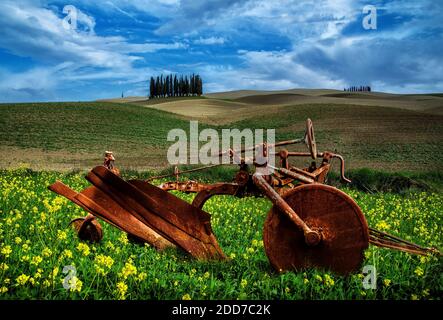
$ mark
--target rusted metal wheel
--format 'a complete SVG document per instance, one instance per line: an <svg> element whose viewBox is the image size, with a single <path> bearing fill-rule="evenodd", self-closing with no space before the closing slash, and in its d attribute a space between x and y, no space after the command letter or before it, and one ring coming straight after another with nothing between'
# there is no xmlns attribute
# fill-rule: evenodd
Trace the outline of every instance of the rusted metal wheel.
<svg viewBox="0 0 443 320"><path fill-rule="evenodd" d="M317 156L317 149L316 145L314 132L312 120L308 118L306 122L305 142L310 152L312 159L316 160Z"/></svg>
<svg viewBox="0 0 443 320"><path fill-rule="evenodd" d="M74 227L80 239L85 241L96 242L100 242L103 237L103 233L102 228L100 224L94 216L89 213L86 217L82 217L74 219L70 222Z"/></svg>
<svg viewBox="0 0 443 320"><path fill-rule="evenodd" d="M358 270L363 260L363 252L368 247L369 241L368 226L365 218L360 209L353 199L343 192L333 187L320 184L306 184L295 188L287 192L283 197L290 206L308 226L321 232L322 238L321 242L315 246L307 246L302 231L293 223L274 205L269 212L264 227L264 244L266 253L273 267L280 272L291 270L301 270L313 267L332 271L338 274L347 274Z"/></svg>

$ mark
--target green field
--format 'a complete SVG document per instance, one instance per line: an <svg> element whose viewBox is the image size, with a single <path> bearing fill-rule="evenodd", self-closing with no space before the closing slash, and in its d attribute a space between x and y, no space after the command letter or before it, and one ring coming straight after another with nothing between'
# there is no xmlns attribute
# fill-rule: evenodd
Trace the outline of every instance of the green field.
<svg viewBox="0 0 443 320"><path fill-rule="evenodd" d="M278 274L273 271L265 255L262 239L263 223L271 202L263 198L247 198L239 199L228 196L213 197L203 208L212 214L212 226L222 248L231 260L224 262L198 262L176 250L160 253L150 247L128 242L126 234L103 222L104 238L100 244L90 244L79 241L73 230L66 227L70 219L84 214L80 208L47 190L46 186L59 179L79 191L88 184L81 173L62 174L51 172L35 172L23 170L0 171L0 181L2 188L0 195L0 235L1 239L0 288L1 299L229 299L440 299L442 287L442 262L433 256L421 257L374 247L366 251L364 265L374 265L378 273L376 290L365 290L362 286L363 273L342 277L320 270L307 270L303 272ZM366 214L369 225L419 243L441 247L443 238L441 234L443 202L441 193L412 191L402 195L391 193L367 193L348 188L344 190L356 200ZM68 274L63 274L63 266L75 265L77 278L76 287L68 290L63 289L63 281ZM146 174L126 174L124 178L146 178ZM192 195L176 194L186 200L191 201Z"/></svg>
<svg viewBox="0 0 443 320"><path fill-rule="evenodd" d="M443 98L437 95L392 95L377 93L362 95L318 90L275 93L245 91L213 95L202 98L87 102L19 104L0 104L0 299L303 299L440 299L443 286L441 258L421 257L374 247L366 251L364 264L376 265L378 276L376 291L362 288L362 274L340 277L326 271L316 270L278 274L273 271L265 254L262 241L263 222L271 205L267 199L249 197L241 199L227 196L215 197L206 203L204 210L212 214L212 225L222 249L231 259L225 262L198 262L178 251L156 252L153 248L128 242L126 234L103 222L104 238L98 245L79 241L73 229L66 227L71 218L85 215L81 208L45 189L57 179L79 191L89 184L83 177L86 171L101 163L104 149L114 151L116 163L126 178L145 178L153 174L170 172L166 158L168 130L175 128L189 129L189 120L200 120L200 129L247 128L275 128L278 139L298 138L303 135L306 117L313 119L319 152L329 150L343 155L353 183L347 186L338 183L336 164L328 182L342 189L356 200L365 214L369 225L423 245L442 248L443 176L443 159L440 155L443 145ZM195 174L191 178L208 181L230 181L236 168L232 167ZM63 266L75 265L78 280L76 289L65 291ZM309 165L309 159L293 162L300 166ZM189 202L193 195L176 194ZM298 145L293 150L306 151L306 147Z"/></svg>
<svg viewBox="0 0 443 320"><path fill-rule="evenodd" d="M74 169L85 170L99 164L104 150L114 150L119 168L142 170L165 167L167 163L165 155L167 148L171 143L166 140L168 130L175 128L189 129L189 119L200 120L199 129L210 127L220 130L224 128L267 128L276 129L277 139L299 138L303 135L306 117L313 119L319 151L336 151L344 156L350 169L365 167L390 171L442 171L443 161L438 152L443 148L443 116L438 113L433 114L419 109L413 110L382 106L352 104L356 99L345 99L343 104L333 103L284 104L266 105L239 103L233 100L187 98L189 99L159 99L151 102L123 103L95 102L28 104L0 104L0 168L15 168L24 166L36 169L67 171ZM295 150L306 150L301 145Z"/></svg>

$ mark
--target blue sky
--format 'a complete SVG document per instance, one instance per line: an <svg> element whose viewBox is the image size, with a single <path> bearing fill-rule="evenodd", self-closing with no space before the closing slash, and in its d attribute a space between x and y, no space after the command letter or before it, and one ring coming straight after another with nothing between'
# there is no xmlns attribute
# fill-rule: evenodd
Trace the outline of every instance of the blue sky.
<svg viewBox="0 0 443 320"><path fill-rule="evenodd" d="M102 1L72 0L67 1L23 0L1 0L0 5L0 102L90 100L120 96L123 90L125 95L147 95L147 78L163 73L199 73L203 78L205 92L251 89L324 88L341 89L350 85L371 85L374 90L401 93L443 92L443 1L377 1L319 0L315 1L223 0L108 0ZM377 9L377 30L365 30L361 22L365 15L362 11L365 5L374 5ZM66 5L74 6L77 14L77 26L64 24L67 14L63 12Z"/></svg>

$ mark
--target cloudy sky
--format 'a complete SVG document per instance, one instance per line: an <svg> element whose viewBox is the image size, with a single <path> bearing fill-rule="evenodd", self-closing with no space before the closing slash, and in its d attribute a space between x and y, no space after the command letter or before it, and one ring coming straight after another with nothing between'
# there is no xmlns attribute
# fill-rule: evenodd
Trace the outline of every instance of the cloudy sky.
<svg viewBox="0 0 443 320"><path fill-rule="evenodd" d="M425 0L416 1L284 0L280 1L258 0L109 0L100 1L76 0L61 1L28 0L0 0L0 102L76 100L89 100L126 95L147 95L147 78L162 73L199 73L204 81L204 92L211 92L241 89L342 88L351 85L371 85L374 90L400 93L443 92L443 1ZM365 5L374 5L377 10L377 29L364 29L362 22L366 14L362 12Z"/></svg>

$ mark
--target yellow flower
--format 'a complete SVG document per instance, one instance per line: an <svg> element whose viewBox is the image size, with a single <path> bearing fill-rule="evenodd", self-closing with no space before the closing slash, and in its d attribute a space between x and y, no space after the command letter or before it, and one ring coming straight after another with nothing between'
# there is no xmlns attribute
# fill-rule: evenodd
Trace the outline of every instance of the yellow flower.
<svg viewBox="0 0 443 320"><path fill-rule="evenodd" d="M38 266L43 260L41 256L36 256L32 257L30 264L31 263L33 265L34 265Z"/></svg>
<svg viewBox="0 0 443 320"><path fill-rule="evenodd" d="M246 287L248 283L246 279L242 279L240 284L242 288Z"/></svg>
<svg viewBox="0 0 443 320"><path fill-rule="evenodd" d="M416 273L418 277L423 276L424 272L422 268L421 267L417 267L414 272L415 273Z"/></svg>
<svg viewBox="0 0 443 320"><path fill-rule="evenodd" d="M304 278L304 281L303 281L305 285L309 283L309 280L306 278Z"/></svg>
<svg viewBox="0 0 443 320"><path fill-rule="evenodd" d="M74 276L68 280L69 287L69 291L73 292L78 291L76 292L80 292L82 288L82 282L78 277ZM62 282L64 282L64 279L62 279Z"/></svg>
<svg viewBox="0 0 443 320"><path fill-rule="evenodd" d="M44 280L42 285L44 286L42 287L49 287L51 283L49 283L51 282L46 279Z"/></svg>
<svg viewBox="0 0 443 320"><path fill-rule="evenodd" d="M4 286L3 285L0 289L0 294L4 294L4 293L8 292L8 288Z"/></svg>
<svg viewBox="0 0 443 320"><path fill-rule="evenodd" d="M115 248L112 242L108 241L107 241L105 245L106 248L110 250L114 250Z"/></svg>
<svg viewBox="0 0 443 320"><path fill-rule="evenodd" d="M96 256L94 265L98 273L102 275L106 275L111 268L114 262L114 261L111 257L100 254Z"/></svg>
<svg viewBox="0 0 443 320"><path fill-rule="evenodd" d="M36 279L40 279L41 277L41 273L42 275L43 270L39 268L35 274L34 277Z"/></svg>
<svg viewBox="0 0 443 320"><path fill-rule="evenodd" d="M72 251L71 251L67 249L65 249L62 253L62 258L64 257L68 258L72 258L73 254L72 256Z"/></svg>
<svg viewBox="0 0 443 320"><path fill-rule="evenodd" d="M391 283L391 280L389 279L384 279L384 281L383 282L386 287L389 287Z"/></svg>
<svg viewBox="0 0 443 320"><path fill-rule="evenodd" d="M52 272L52 277L53 279L58 275L59 269L58 267L55 267Z"/></svg>
<svg viewBox="0 0 443 320"><path fill-rule="evenodd" d="M46 257L48 257L52 255L52 251L48 248L46 246L42 251L42 255Z"/></svg>
<svg viewBox="0 0 443 320"><path fill-rule="evenodd" d="M431 257L429 256L420 256L420 263L424 264L430 261L431 259Z"/></svg>
<svg viewBox="0 0 443 320"><path fill-rule="evenodd" d="M185 294L184 296L183 294L182 300L191 300L191 296L189 294Z"/></svg>
<svg viewBox="0 0 443 320"><path fill-rule="evenodd" d="M30 277L30 276L23 274L22 274L16 278L16 281L18 285L24 285L29 281Z"/></svg>
<svg viewBox="0 0 443 320"><path fill-rule="evenodd" d="M385 231L389 229L390 227L388 223L385 221L383 220L379 222L376 225L376 229L378 229L382 231Z"/></svg>
<svg viewBox="0 0 443 320"><path fill-rule="evenodd" d="M65 231L59 230L57 230L57 239L59 240L63 240L67 239L67 235Z"/></svg>
<svg viewBox="0 0 443 320"><path fill-rule="evenodd" d="M142 272L137 276L137 280L140 281L140 282L145 280L147 276L148 275L144 272Z"/></svg>
<svg viewBox="0 0 443 320"><path fill-rule="evenodd" d="M5 263L0 263L0 270L1 270L5 271L9 269L9 266Z"/></svg>
<svg viewBox="0 0 443 320"><path fill-rule="evenodd" d="M125 233L121 233L120 237L118 239L121 243L125 245L128 244L129 240L128 242L127 234Z"/></svg>
<svg viewBox="0 0 443 320"><path fill-rule="evenodd" d="M130 259L126 262L124 267L122 268L121 275L124 279L126 279L130 276L132 275L136 275L137 273L137 268L132 264L132 260Z"/></svg>
<svg viewBox="0 0 443 320"><path fill-rule="evenodd" d="M205 272L203 276L206 280L207 279L210 277L210 273L209 272Z"/></svg>
<svg viewBox="0 0 443 320"><path fill-rule="evenodd" d="M324 277L324 282L326 286L330 287L334 286L335 282L328 274L325 274Z"/></svg>
<svg viewBox="0 0 443 320"><path fill-rule="evenodd" d="M323 282L323 280L321 276L320 275L316 275L315 278L317 280L320 282Z"/></svg>
<svg viewBox="0 0 443 320"><path fill-rule="evenodd" d="M10 245L6 245L1 248L1 254L5 256L5 258L8 258L11 253L12 253L12 249Z"/></svg>
<svg viewBox="0 0 443 320"><path fill-rule="evenodd" d="M285 290L286 293L289 293L290 292L290 288L286 287Z"/></svg>
<svg viewBox="0 0 443 320"><path fill-rule="evenodd" d="M77 249L80 252L85 256L88 256L90 253L90 249L88 245L84 243L82 243L82 242L78 244Z"/></svg>
<svg viewBox="0 0 443 320"><path fill-rule="evenodd" d="M411 300L419 300L419 298L416 294L412 294L411 296Z"/></svg>
<svg viewBox="0 0 443 320"><path fill-rule="evenodd" d="M117 294L119 298L119 299L124 300L125 298L128 287L124 282L121 281L117 283Z"/></svg>
<svg viewBox="0 0 443 320"><path fill-rule="evenodd" d="M16 244L20 244L22 241L23 240L19 237L15 237L15 240L14 240Z"/></svg>
<svg viewBox="0 0 443 320"><path fill-rule="evenodd" d="M235 259L236 258L236 254L235 253L231 253L230 256L231 259Z"/></svg>

